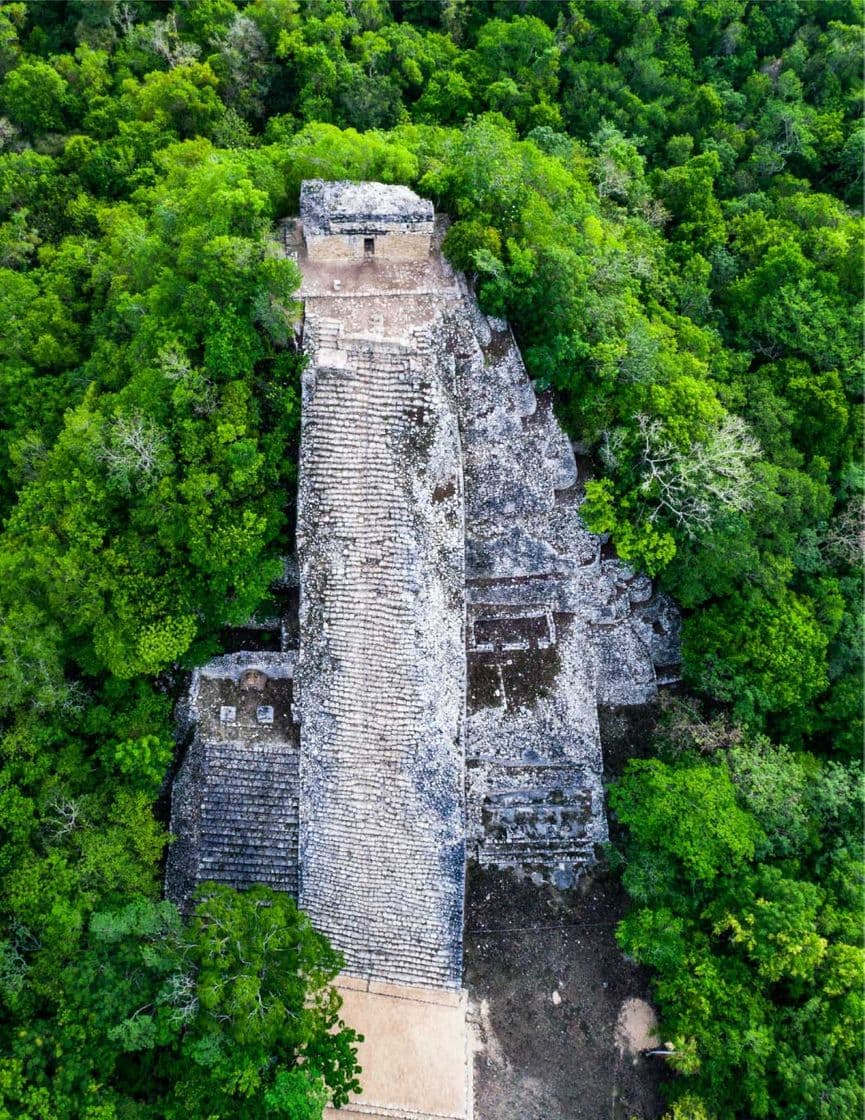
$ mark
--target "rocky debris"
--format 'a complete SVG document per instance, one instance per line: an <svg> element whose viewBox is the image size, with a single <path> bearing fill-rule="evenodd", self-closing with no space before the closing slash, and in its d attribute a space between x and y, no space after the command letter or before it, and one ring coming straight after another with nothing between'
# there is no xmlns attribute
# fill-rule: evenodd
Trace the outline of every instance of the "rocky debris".
<svg viewBox="0 0 865 1120"><path fill-rule="evenodd" d="M574 452L553 413L549 396L535 393L507 323L483 317L467 293L457 331L464 360L458 366L466 505L467 651L469 678L466 733L469 852L483 865L518 868L567 887L606 838L597 704L641 704L656 694L661 666L668 680L678 656L678 615L670 602L654 597L651 581L603 554L603 540L587 531L579 515L582 488Z"/></svg>
<svg viewBox="0 0 865 1120"><path fill-rule="evenodd" d="M466 724L468 832L469 851L482 865L517 868L568 887L581 867L593 861L595 845L606 839L597 712L596 660L583 602L598 566L599 544L582 526L575 502L563 503L558 495L576 485L577 472L573 454L545 399L538 402L507 324L490 319L484 329L475 306L464 316L474 335L478 356L462 366L460 383L466 496L468 661L470 682Z"/></svg>

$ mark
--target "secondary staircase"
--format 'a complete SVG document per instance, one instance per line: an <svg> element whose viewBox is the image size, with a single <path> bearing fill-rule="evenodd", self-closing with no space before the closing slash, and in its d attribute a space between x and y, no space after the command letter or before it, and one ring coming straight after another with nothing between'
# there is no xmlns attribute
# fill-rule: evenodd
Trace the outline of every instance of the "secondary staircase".
<svg viewBox="0 0 865 1120"><path fill-rule="evenodd" d="M333 318L316 316L317 317L308 316L304 328L305 336L315 350L319 352L324 349L339 349L343 332L343 325L341 321Z"/></svg>
<svg viewBox="0 0 865 1120"><path fill-rule="evenodd" d="M296 895L298 888L298 751L291 743L255 744L236 741L212 741L207 744L205 779L201 811L201 858L198 877L200 881L214 881L240 888L259 883Z"/></svg>
<svg viewBox="0 0 865 1120"><path fill-rule="evenodd" d="M507 787L507 776L497 767L496 791L485 798L482 809L484 832L477 849L478 862L484 866L505 867L552 867L560 863L573 865L591 861L595 842L587 832L592 816L592 793L584 784L585 780L576 767L570 774L557 773L551 782L543 773L544 767L529 767L518 763L513 771L513 778L524 777L531 770L530 777L542 779L534 788Z"/></svg>

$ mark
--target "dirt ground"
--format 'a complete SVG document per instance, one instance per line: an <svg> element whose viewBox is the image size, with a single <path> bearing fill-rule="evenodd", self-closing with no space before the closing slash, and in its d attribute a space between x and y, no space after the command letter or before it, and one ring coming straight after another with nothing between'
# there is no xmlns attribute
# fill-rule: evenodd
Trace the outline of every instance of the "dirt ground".
<svg viewBox="0 0 865 1120"><path fill-rule="evenodd" d="M465 981L474 1010L479 1047L475 1061L475 1120L658 1120L664 1110L659 1088L665 1073L660 1059L641 1057L641 1051L663 1041L653 1036L654 1014L649 1002L648 973L626 960L615 944L614 931L628 904L616 877L601 869L583 879L573 891L561 892L520 880L512 873L483 871L472 866L469 879L465 944ZM644 753L655 712L645 710L605 714L602 731L610 776L619 772L627 756Z"/></svg>

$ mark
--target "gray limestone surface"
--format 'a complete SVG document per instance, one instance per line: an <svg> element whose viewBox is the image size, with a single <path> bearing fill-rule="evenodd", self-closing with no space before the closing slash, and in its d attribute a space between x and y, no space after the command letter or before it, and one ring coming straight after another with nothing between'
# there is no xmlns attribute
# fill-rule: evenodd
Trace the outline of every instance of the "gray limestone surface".
<svg viewBox="0 0 865 1120"><path fill-rule="evenodd" d="M432 233L434 213L432 203L418 196L405 186L341 181L307 180L301 185L300 212L306 236L358 233L374 234L398 229L411 230L421 227L428 233Z"/></svg>
<svg viewBox="0 0 865 1120"><path fill-rule="evenodd" d="M198 882L214 881L238 887L259 883L297 894L298 787L299 740L291 714L295 652L278 653L237 653L216 658L193 674L185 715L194 732L184 763L173 785L171 831L176 838L169 848L166 873L166 895L185 909Z"/></svg>

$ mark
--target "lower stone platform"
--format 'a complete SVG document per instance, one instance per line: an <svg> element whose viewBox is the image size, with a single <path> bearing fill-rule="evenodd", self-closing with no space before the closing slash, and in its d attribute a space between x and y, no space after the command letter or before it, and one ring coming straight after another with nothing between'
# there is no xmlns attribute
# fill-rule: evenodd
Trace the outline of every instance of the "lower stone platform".
<svg viewBox="0 0 865 1120"><path fill-rule="evenodd" d="M335 984L344 1000L341 1014L346 1023L366 1036L359 1048L363 1093L341 1109L325 1109L324 1120L364 1117L368 1120L472 1120L472 1053L466 1015L466 993L389 984L343 976Z"/></svg>

